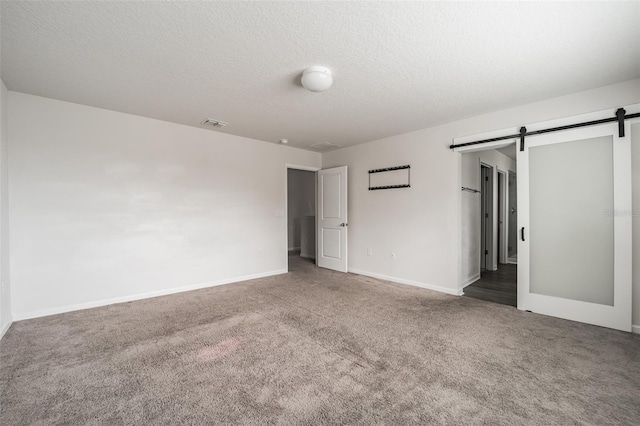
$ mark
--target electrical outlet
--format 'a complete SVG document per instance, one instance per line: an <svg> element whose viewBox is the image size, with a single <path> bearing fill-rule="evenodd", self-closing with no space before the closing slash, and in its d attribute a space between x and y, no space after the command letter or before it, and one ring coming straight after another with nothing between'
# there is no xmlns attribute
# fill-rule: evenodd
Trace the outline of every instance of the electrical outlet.
<svg viewBox="0 0 640 426"><path fill-rule="evenodd" d="M393 251L391 253L391 258L395 260L396 258L396 253L397 252Z"/></svg>
<svg viewBox="0 0 640 426"><path fill-rule="evenodd" d="M367 256L371 256L373 255L373 251L370 247L368 250L367 248Z"/></svg>

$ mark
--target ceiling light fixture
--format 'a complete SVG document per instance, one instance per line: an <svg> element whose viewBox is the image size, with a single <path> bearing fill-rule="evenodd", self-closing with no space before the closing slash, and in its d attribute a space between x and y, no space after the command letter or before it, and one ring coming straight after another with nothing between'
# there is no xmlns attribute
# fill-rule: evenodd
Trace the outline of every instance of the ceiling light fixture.
<svg viewBox="0 0 640 426"><path fill-rule="evenodd" d="M288 139L280 139L280 143L283 144L288 144Z"/></svg>
<svg viewBox="0 0 640 426"><path fill-rule="evenodd" d="M333 82L332 73L328 68L321 66L312 66L307 68L303 72L301 82L304 88L313 92L321 92L330 88Z"/></svg>

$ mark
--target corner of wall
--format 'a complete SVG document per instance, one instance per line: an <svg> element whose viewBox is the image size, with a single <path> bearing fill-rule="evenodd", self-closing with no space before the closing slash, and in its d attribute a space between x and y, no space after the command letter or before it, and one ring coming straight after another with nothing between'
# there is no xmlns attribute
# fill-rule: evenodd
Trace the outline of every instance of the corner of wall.
<svg viewBox="0 0 640 426"><path fill-rule="evenodd" d="M0 340L1 340L9 329L13 322L11 319L5 325L4 323L2 327L0 330Z"/></svg>
<svg viewBox="0 0 640 426"><path fill-rule="evenodd" d="M0 340L11 326L13 320L11 306L11 296L9 276L9 242L8 235L9 229L8 225L9 221L8 212L8 142L7 119L7 105L8 91L3 81L0 79Z"/></svg>

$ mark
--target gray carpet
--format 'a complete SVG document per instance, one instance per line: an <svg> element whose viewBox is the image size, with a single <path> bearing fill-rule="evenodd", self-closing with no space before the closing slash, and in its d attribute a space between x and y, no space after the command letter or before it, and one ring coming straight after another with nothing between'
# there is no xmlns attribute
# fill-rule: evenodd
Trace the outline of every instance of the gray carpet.
<svg viewBox="0 0 640 426"><path fill-rule="evenodd" d="M1 425L28 424L324 424L640 424L640 336L518 311L511 307L316 268L313 264L296 259L287 275L14 323L0 344Z"/></svg>

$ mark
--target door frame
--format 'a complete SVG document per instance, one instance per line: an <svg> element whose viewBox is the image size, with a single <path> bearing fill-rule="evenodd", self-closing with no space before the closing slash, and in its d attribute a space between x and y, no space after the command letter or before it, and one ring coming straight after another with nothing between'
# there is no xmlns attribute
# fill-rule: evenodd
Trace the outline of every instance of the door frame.
<svg viewBox="0 0 640 426"><path fill-rule="evenodd" d="M517 244L518 240L517 235L517 213L518 209L517 204L517 172L512 170L507 170L507 178L506 189L508 196L507 195L506 211L508 219L507 222L507 247L506 256L508 264L517 264ZM511 223L511 195L510 191L511 183L511 176L513 175L516 182L515 186L516 186L515 190L516 196L513 198L516 203L515 216L516 220L514 224L513 235L515 239L515 243L514 244L515 248L516 260L515 261L511 260L512 258L509 253L509 248L510 240L512 236Z"/></svg>
<svg viewBox="0 0 640 426"><path fill-rule="evenodd" d="M529 131L533 131L562 126L572 125L578 122L585 122L598 120L604 117L613 117L618 107L614 107L585 113L580 113L570 116L542 121L522 124ZM462 163L461 161L462 153L501 148L514 143L519 144L520 139L516 137L509 139L485 143L480 145L472 145L454 148L453 152L457 154L456 162L458 173L458 185L454 188L457 192L458 210L458 225L461 224L462 212L461 214L462 198L461 192L459 190L462 179ZM455 138L453 140L453 144L462 144L479 140L503 137L506 134L519 134L520 125L516 127L509 127L471 135ZM460 225L458 227L458 281L459 289L463 289L464 285L461 264L462 254L461 234L462 230ZM628 114L640 113L640 103L622 105ZM624 121L631 125L640 123L640 118L635 118ZM518 308L522 310L520 301L518 299ZM515 228L519 229L519 225ZM518 294L520 298L520 292Z"/></svg>
<svg viewBox="0 0 640 426"><path fill-rule="evenodd" d="M314 188L315 192L314 198L316 201L316 218L317 216L318 201L317 203L318 190L317 173L322 168L309 166L285 163L284 174L284 251L284 261L285 265L283 269L288 273L289 272L288 253L288 170L291 169L314 172L316 176ZM317 235L317 226L314 226L316 233Z"/></svg>
<svg viewBox="0 0 640 426"><path fill-rule="evenodd" d="M508 204L509 200L508 191L508 173L497 168L496 168L498 180L498 248L498 264L504 264L508 263L508 245L509 227L508 229L509 219ZM502 217L502 223L499 221Z"/></svg>
<svg viewBox="0 0 640 426"><path fill-rule="evenodd" d="M515 143L519 145L520 139L516 137L512 139L508 139L485 143L478 145L472 145L454 148L453 153L457 155L456 161L457 175L457 185L451 189L456 191L458 218L457 244L458 248L458 288L461 292L465 285L463 281L462 268L462 231L461 227L462 219L462 193L460 190L462 179L462 163L461 159L463 153L502 148ZM526 122L522 124L530 131L575 124L577 122L582 122L598 120L604 117L610 117L615 116L616 107L612 108L604 109L591 112L536 122ZM521 126L514 126L458 137L453 139L453 144L461 144L480 140L503 137L506 134L518 134ZM640 103L636 103L622 106L628 114L640 113ZM640 117L624 121L633 124L640 122Z"/></svg>
<svg viewBox="0 0 640 426"><path fill-rule="evenodd" d="M484 270L492 271L496 270L495 266L493 262L495 251L494 239L498 240L496 234L497 229L494 229L495 203L494 190L494 178L496 167L480 161L481 203L481 246L483 241L482 235L484 230L484 245L481 249L480 256L480 262L481 272L483 263L482 259L484 255ZM483 175L483 168L488 169L487 174L488 179L486 184L482 179ZM487 205L489 208L487 212Z"/></svg>

